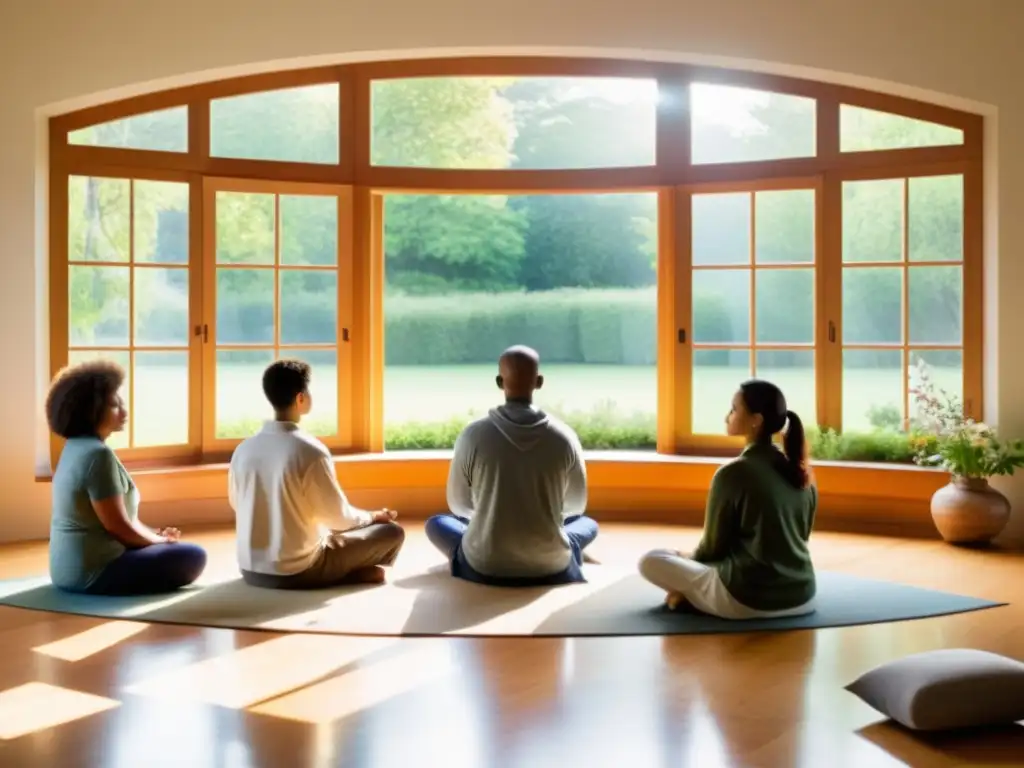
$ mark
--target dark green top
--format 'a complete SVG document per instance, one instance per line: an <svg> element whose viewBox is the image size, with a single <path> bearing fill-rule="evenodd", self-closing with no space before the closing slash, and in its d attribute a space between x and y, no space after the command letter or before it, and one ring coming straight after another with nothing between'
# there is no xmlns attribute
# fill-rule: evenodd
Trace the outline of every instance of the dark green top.
<svg viewBox="0 0 1024 768"><path fill-rule="evenodd" d="M96 437L79 437L66 440L52 482L52 512L49 550L51 579L54 585L69 590L82 591L92 585L106 566L126 551L125 547L106 530L91 503L122 494L128 518L137 519L139 495L135 484L111 448Z"/></svg>
<svg viewBox="0 0 1024 768"><path fill-rule="evenodd" d="M776 467L781 455L772 445L750 445L736 459L720 468L713 478L707 503L704 534L692 558L715 568L729 592L737 601L754 610L771 611L798 607L814 597L816 588L814 571L807 544L813 526L818 498L814 485L799 490L786 480Z"/></svg>

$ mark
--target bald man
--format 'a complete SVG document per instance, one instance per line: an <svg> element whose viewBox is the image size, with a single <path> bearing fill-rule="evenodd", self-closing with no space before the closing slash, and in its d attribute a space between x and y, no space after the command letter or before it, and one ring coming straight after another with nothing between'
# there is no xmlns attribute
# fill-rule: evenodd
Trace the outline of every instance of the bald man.
<svg viewBox="0 0 1024 768"><path fill-rule="evenodd" d="M587 495L585 465L579 440L571 428L532 405L534 392L543 386L538 354L528 347L518 346L507 349L499 359L497 386L504 392L505 403L466 427L456 441L447 487L447 501L452 514L435 516L426 523L427 538L451 560L452 575L472 581L504 586L522 586L582 581L583 550L597 537L597 523L584 515Z"/></svg>

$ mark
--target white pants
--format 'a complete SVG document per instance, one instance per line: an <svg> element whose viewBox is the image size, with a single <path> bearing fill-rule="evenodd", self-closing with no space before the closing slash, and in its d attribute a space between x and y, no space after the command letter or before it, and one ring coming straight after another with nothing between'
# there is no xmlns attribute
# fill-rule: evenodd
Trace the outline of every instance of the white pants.
<svg viewBox="0 0 1024 768"><path fill-rule="evenodd" d="M661 549L649 552L639 562L639 573L648 581L669 593L679 594L698 611L725 619L736 620L798 616L813 612L815 608L813 599L806 604L790 609L775 611L761 611L750 608L737 601L724 585L716 569L684 557L672 550Z"/></svg>

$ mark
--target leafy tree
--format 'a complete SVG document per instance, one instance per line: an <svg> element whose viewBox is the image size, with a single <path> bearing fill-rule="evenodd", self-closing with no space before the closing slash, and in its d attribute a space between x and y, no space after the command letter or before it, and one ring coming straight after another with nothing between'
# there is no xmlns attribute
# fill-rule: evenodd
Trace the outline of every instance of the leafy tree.
<svg viewBox="0 0 1024 768"><path fill-rule="evenodd" d="M503 79L478 77L462 78L438 77L378 81L373 84L371 111L371 162L383 166L440 168L449 169L501 169L509 166L514 135L511 106L500 94L501 87L509 81Z"/></svg>
<svg viewBox="0 0 1024 768"><path fill-rule="evenodd" d="M656 283L657 213L653 194L594 195L388 195L385 212L386 278L389 292L425 295L465 292L546 291L582 288L648 288ZM643 165L653 162L655 94L649 85L626 87L622 81L569 78L425 78L374 83L371 157L379 165L460 169L548 169ZM901 258L904 219L911 262L961 259L963 190L960 177L910 180L908 213L903 216L902 180L852 183L844 188L843 253L848 263ZM334 86L316 86L221 101L213 105L212 145L218 155L318 162L335 162L338 148L337 97ZM724 89L694 112L693 141L695 162L737 162L808 155L813 149L814 112L805 100ZM806 341L814 297L803 277L769 279L764 271L754 308L738 292L697 281L694 334L723 339L755 312L763 341ZM73 259L125 263L129 249L129 183L122 180L72 179L69 189L69 250ZM71 339L81 345L127 339L128 283L124 267L71 270ZM845 269L844 324L847 339L896 342L902 332L902 269ZM757 192L753 221L757 263L807 262L815 239L811 192ZM188 209L181 185L135 183L135 257L172 264L187 250ZM217 262L238 265L270 263L276 238L274 196L229 194L218 202ZM282 261L293 266L332 264L337 252L337 206L332 198L281 196L279 213ZM272 338L273 280L253 269L224 269L217 276L220 340L267 342ZM912 342L957 342L961 336L959 269L911 266L909 314ZM334 326L334 288L324 274L310 270L290 275L281 313L302 341L331 340ZM950 142L949 129L887 115L844 111L843 126L859 149ZM163 339L178 334L188 298L182 272L153 272L136 330ZM110 145L172 149L180 133L180 114L154 113L87 129L78 139ZM729 249L737 234L735 218L705 210L701 226L714 248Z"/></svg>
<svg viewBox="0 0 1024 768"><path fill-rule="evenodd" d="M523 251L523 217L511 209L505 196L400 196L389 196L385 211L386 273L390 290L418 293L428 290L498 290L514 288ZM505 80L489 78L424 78L375 82L372 94L372 160L376 165L454 169L491 169L508 167L514 135L510 104L498 93Z"/></svg>
<svg viewBox="0 0 1024 768"><path fill-rule="evenodd" d="M175 107L169 109L133 116L72 131L69 135L69 141L73 144L108 147L177 152L187 151L188 138L187 107Z"/></svg>

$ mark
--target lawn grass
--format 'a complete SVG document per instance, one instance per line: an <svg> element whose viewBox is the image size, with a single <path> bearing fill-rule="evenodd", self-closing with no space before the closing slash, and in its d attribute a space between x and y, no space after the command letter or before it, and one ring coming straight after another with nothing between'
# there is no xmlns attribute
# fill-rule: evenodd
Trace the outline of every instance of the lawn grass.
<svg viewBox="0 0 1024 768"><path fill-rule="evenodd" d="M655 366L544 365L545 385L537 394L537 404L564 419L576 428L585 446L592 448L650 448L654 445L657 383ZM440 367L390 366L385 369L384 390L386 443L390 449L444 447L450 445L463 425L501 401L495 382L496 365L461 365ZM155 366L137 367L132 388L135 445L179 444L187 437L188 377L185 367ZM262 365L223 365L217 372L217 408L219 431L222 437L241 437L252 433L269 412L260 387ZM902 378L899 370L853 369L844 373L844 432L865 433L873 430L870 413L881 406L902 409ZM700 367L693 374L693 426L699 434L721 434L729 403L738 384L750 374L742 367ZM808 427L816 423L814 373L809 367L758 371L759 376L775 381L786 393L790 408L801 415ZM316 365L313 374L314 411L307 422L312 431L324 435L333 433L337 424L335 368ZM859 442L856 455L905 460L905 439L890 435L867 451L865 439L850 435L843 446L822 440L818 450L840 454L854 450L849 441ZM959 393L959 369L933 369L938 385Z"/></svg>

